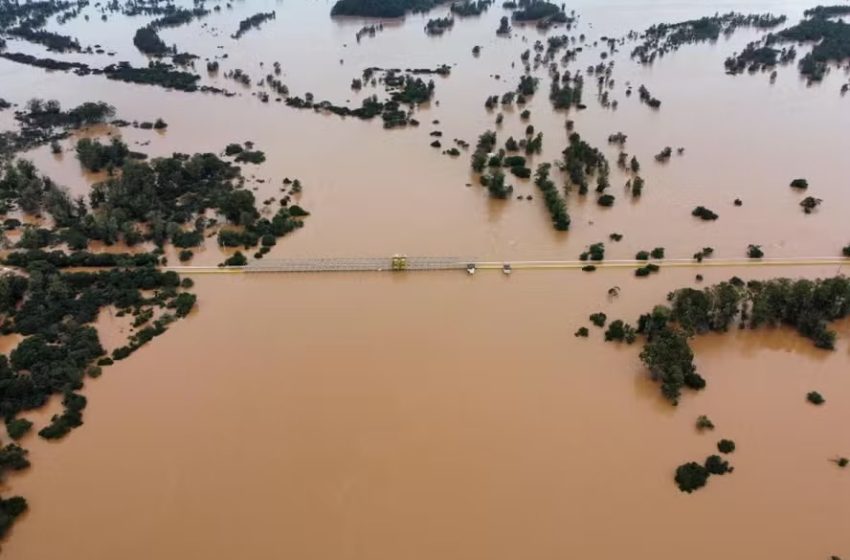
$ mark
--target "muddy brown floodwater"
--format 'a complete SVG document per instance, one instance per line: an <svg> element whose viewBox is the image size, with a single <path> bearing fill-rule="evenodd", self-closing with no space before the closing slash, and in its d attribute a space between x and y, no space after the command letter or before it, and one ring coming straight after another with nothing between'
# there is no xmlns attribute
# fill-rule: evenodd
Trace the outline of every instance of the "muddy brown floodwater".
<svg viewBox="0 0 850 560"><path fill-rule="evenodd" d="M237 275L197 277L198 309L159 338L86 385L85 426L56 444L25 436L33 468L8 478L3 491L24 495L31 506L3 544L2 555L12 560L58 559L296 558L305 560L650 558L654 560L734 558L784 559L850 557L850 477L828 459L850 454L849 324L840 323L837 351L824 353L785 329L698 338L693 347L708 387L671 408L641 370L637 347L605 344L594 326L588 340L572 336L593 311L632 321L675 288L692 284L696 270L670 269L640 281L629 271L607 269L589 275L575 271L518 271L508 278L498 273ZM203 81L243 93L235 98L176 92L40 70L0 60L2 97L21 104L34 95L58 99L66 106L102 98L128 120L166 119L167 132L98 129L81 134L122 134L134 149L154 155L222 150L229 142L253 140L269 161L246 169L259 199L278 195L283 177L300 178L306 188L299 203L312 212L304 228L281 241L268 257L426 255L501 259L576 258L586 245L622 232L622 243L607 243L607 258L631 258L637 250L665 246L670 257L687 257L707 245L720 257L740 257L749 243L762 244L768 256L834 256L850 239L847 225L850 110L838 91L847 74L836 67L819 86L807 87L793 66L780 69L775 85L763 74L726 77L721 62L760 34L746 29L710 45L686 46L647 68L628 60L629 44L614 56L618 111L602 109L587 86L588 110L568 115L584 138L616 160L606 136L619 130L629 135L626 150L640 159L647 188L638 203L623 195L624 174L612 172L613 209L570 195L571 232L555 233L532 183L511 178L518 194L534 194L534 201L491 201L469 173L469 153L454 160L429 147L431 130L473 142L496 118L484 108L485 97L514 89L522 70L518 56L545 34L528 27L503 40L494 34L503 10L497 4L480 18L459 19L443 37L427 37L421 28L444 7L355 42L362 20L330 20L330 3L255 1L162 34L165 42L207 58L228 52L221 71L239 67L260 79L278 59L291 93L360 104L348 84L366 66L430 67L451 63L452 76L436 79L436 101L418 111L419 129L384 131L378 123L326 116L261 102L231 80L205 76ZM589 39L727 10L787 13L794 21L810 2L679 3L605 0L574 5ZM117 56L60 55L70 60L143 63L130 38L146 18L111 17L109 23L78 18L56 29L117 52ZM678 492L672 479L676 465L708 456L721 436L736 440L733 472L691 495ZM529 103L532 124L544 133L544 152L532 162L553 161L566 144L565 114L551 111L545 67L539 69L540 91ZM80 195L98 178L82 173L73 156L74 135L59 158L43 147L27 154L41 170ZM730 277L827 276L841 271L831 268L701 269L708 284ZM823 206L805 216L787 182L802 175ZM236 41L229 38L240 19L273 8L278 16ZM663 102L659 112L623 95L625 83L644 84ZM526 124L508 110L498 138L521 137ZM104 315L99 323L107 345L118 345L123 327ZM651 157L665 146L686 147L685 155L659 165ZM721 215L717 222L701 223L689 215L695 205L705 205ZM697 434L693 421L704 413L718 426L713 433ZM598 60L598 49L588 48L570 68L584 68ZM828 403L816 409L804 401L808 390L821 391ZM222 255L211 246L194 263L217 263ZM48 409L34 415L40 427L50 417ZM36 51L10 39L10 49ZM620 298L606 296L612 286L621 287Z"/></svg>

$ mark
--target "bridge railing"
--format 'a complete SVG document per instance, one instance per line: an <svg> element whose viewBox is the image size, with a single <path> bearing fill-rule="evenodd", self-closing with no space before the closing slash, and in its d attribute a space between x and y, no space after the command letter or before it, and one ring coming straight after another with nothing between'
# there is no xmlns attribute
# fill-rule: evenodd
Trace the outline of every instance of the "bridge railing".
<svg viewBox="0 0 850 560"><path fill-rule="evenodd" d="M365 257L363 258L303 258L281 259L265 259L253 261L244 267L244 270L254 272L314 272L337 271L346 272L399 270L400 257ZM468 264L475 260L466 260L455 257L403 257L403 270L454 270L465 269Z"/></svg>

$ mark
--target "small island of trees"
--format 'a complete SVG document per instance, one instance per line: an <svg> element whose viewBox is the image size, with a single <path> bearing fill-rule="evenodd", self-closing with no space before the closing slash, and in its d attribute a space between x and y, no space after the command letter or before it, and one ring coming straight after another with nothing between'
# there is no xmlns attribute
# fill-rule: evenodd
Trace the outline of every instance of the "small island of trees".
<svg viewBox="0 0 850 560"><path fill-rule="evenodd" d="M331 16L353 16L383 18L396 18L404 16L408 12L419 13L428 11L439 4L439 0L337 0L331 10Z"/></svg>
<svg viewBox="0 0 850 560"><path fill-rule="evenodd" d="M737 279L700 290L685 288L669 294L669 306L658 306L650 313L640 316L637 332L643 335L646 341L640 357L654 379L660 383L662 394L673 403L677 403L684 387L699 389L705 385L705 380L697 373L688 339L694 336L709 332L724 332L736 324L752 329L785 325L792 327L801 335L811 340L817 348L834 349L835 332L828 329L829 323L850 315L850 279L839 276L820 280L801 280L779 279L745 283Z"/></svg>

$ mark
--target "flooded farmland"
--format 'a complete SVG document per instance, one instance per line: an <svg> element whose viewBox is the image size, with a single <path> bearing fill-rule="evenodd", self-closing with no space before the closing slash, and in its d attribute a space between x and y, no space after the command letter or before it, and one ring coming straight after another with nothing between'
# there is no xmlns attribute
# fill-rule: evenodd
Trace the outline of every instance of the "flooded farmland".
<svg viewBox="0 0 850 560"><path fill-rule="evenodd" d="M19 442L30 451L31 469L7 475L2 495L21 494L30 504L1 545L8 558L297 558L312 559L713 558L720 556L781 559L850 557L850 475L829 460L850 453L847 321L836 322L836 349L820 350L788 328L697 335L691 344L707 388L684 394L677 407L664 400L639 359L640 345L607 343L586 318L595 311L632 322L678 288L728 280L835 276L843 266L663 268L659 274L637 279L631 269L494 271L406 273L234 274L192 275L198 307L154 341L85 383L85 424L61 441L46 441L35 434L60 408L58 401L27 415L37 426ZM152 157L222 151L230 143L251 141L267 160L241 169L257 200L280 196L284 178L298 178L305 188L293 198L311 213L304 226L280 239L264 258L442 256L478 261L575 260L591 243L606 242L606 259L632 259L637 251L665 247L667 258L687 258L709 245L718 259L745 257L748 244L759 244L768 257L838 256L847 243L849 99L838 93L849 73L836 65L820 84L807 85L793 64L779 67L775 82L765 72L725 75L723 60L765 33L744 27L714 42L684 46L646 66L631 60L629 42L613 52L616 110L600 106L588 77L584 110L554 111L548 97L547 66L530 69L542 82L524 108L486 110L486 97L514 89L524 72L520 54L551 35L585 33L587 45L567 67L580 70L600 61L599 38L725 11L786 14L792 22L813 4L797 2L687 3L612 1L567 5L580 17L572 30L515 25L510 38L494 34L505 9L495 4L478 17L460 18L440 37L422 31L428 19L448 14L448 6L387 23L372 37L354 38L364 19L329 17L331 3L241 1L184 26L161 31L164 41L201 57L195 62L202 83L236 92L235 96L183 92L31 67L0 58L0 97L22 106L33 96L58 100L65 107L102 99L125 121L167 121L165 131L103 125L69 134L57 155L46 144L18 155L75 195L86 195L104 175L83 170L73 151L80 138L113 135ZM470 169L471 148L452 158L429 146L438 130L444 149L456 138L472 143L489 128L503 141L523 137L528 123L543 134L543 151L530 157L532 165L558 160L567 143L566 121L611 161L612 208L597 206L596 195L565 194L572 223L568 232L555 231L534 180L507 176L514 196L495 201ZM237 67L259 80L276 62L291 93L355 106L381 87L352 91L350 82L367 67L432 68L447 63L450 75L434 76L435 96L413 112L420 126L386 130L381 123L261 102L257 83L247 88L223 75ZM146 58L132 46L133 32L152 17L112 15L104 23L92 6L89 21L79 17L52 29L116 54L50 53L50 57L102 66L123 60L142 66ZM713 453L717 439L727 437L739 446L728 458L736 470L690 495L678 491L672 479L677 464ZM628 196L623 186L632 176L615 165L618 149L606 139L617 130L629 135L624 150L640 159L645 188L641 198ZM96 324L107 352L121 345L129 322L101 313ZM824 201L811 215L800 210L802 195L787 185L795 177L807 177L809 193ZM244 17L273 10L277 16L236 40L229 37ZM209 237L189 264L216 265L224 254ZM657 111L624 92L643 83L663 104ZM9 38L6 49L46 56L40 46ZM718 213L717 221L700 221L690 213L699 204ZM686 148L663 164L652 157L666 146ZM811 390L822 392L828 404L815 408L805 400ZM693 422L705 413L717 427L698 433ZM218 57L222 70L208 75L204 60ZM2 341L5 354L20 341L10 334ZM580 326L590 327L590 338L573 336ZM0 113L3 127L13 124L8 110Z"/></svg>

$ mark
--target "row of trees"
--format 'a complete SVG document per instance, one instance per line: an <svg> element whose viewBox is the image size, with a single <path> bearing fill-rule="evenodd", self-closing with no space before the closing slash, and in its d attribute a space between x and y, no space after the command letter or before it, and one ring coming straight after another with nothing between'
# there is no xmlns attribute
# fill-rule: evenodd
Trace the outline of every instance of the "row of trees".
<svg viewBox="0 0 850 560"><path fill-rule="evenodd" d="M79 52L82 50L78 40L69 36L59 34L41 29L35 29L31 27L22 26L8 30L9 34L24 40L46 46L49 51L60 52L72 51Z"/></svg>
<svg viewBox="0 0 850 560"><path fill-rule="evenodd" d="M570 217L567 211L566 201L550 178L549 173L551 165L547 163L539 165L536 171L534 180L535 184L543 193L545 205L550 214L554 228L560 231L568 231L571 221Z"/></svg>
<svg viewBox="0 0 850 560"><path fill-rule="evenodd" d="M267 13L257 13L239 22L238 29L232 36L232 38L237 39L241 38L246 32L253 28L259 27L264 22L271 19L275 19L276 15L275 10Z"/></svg>

